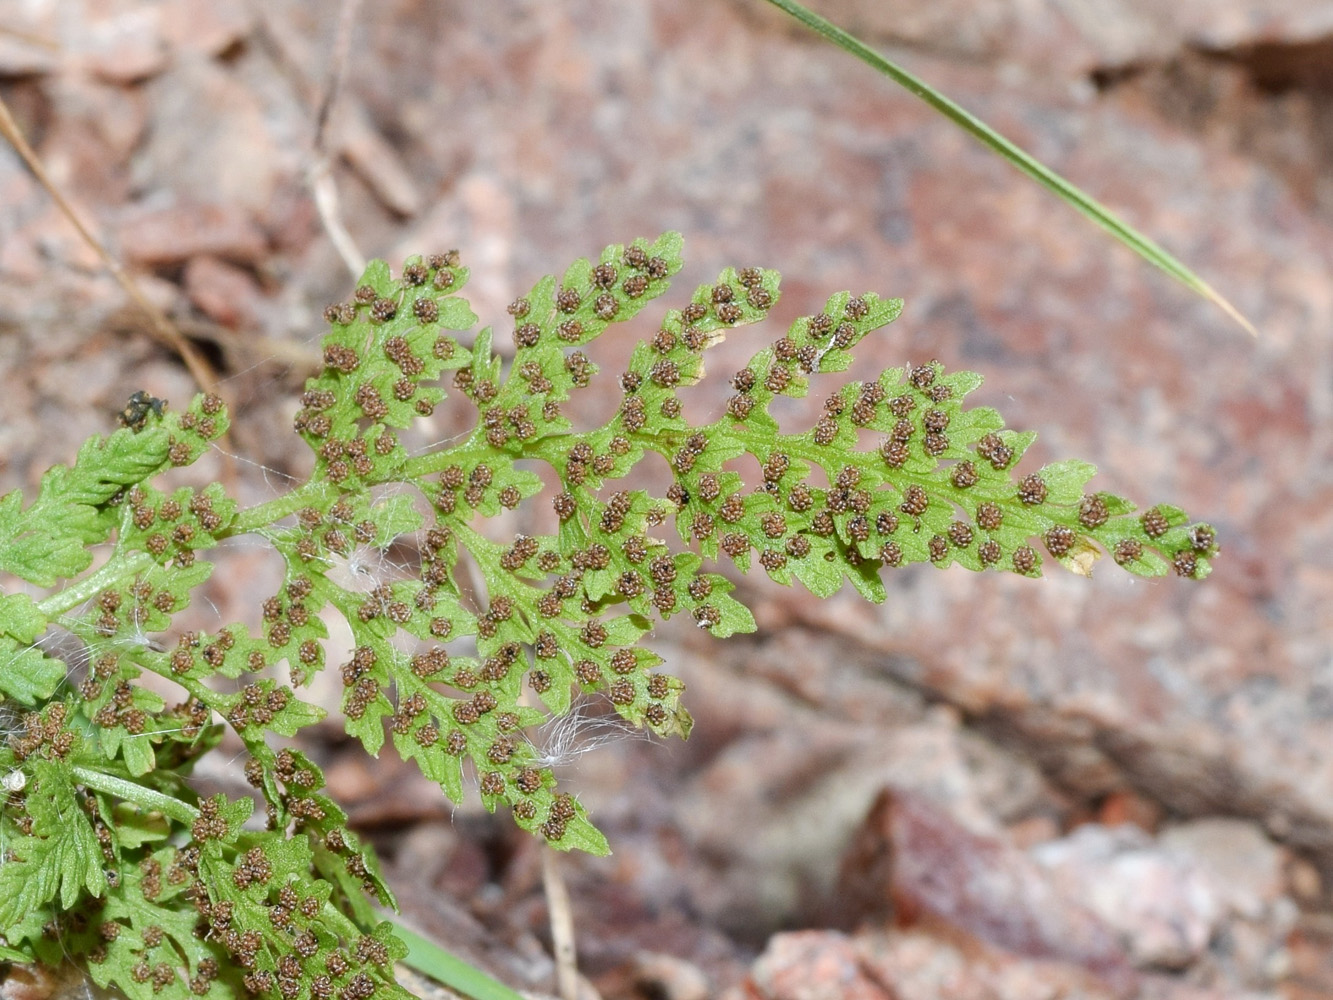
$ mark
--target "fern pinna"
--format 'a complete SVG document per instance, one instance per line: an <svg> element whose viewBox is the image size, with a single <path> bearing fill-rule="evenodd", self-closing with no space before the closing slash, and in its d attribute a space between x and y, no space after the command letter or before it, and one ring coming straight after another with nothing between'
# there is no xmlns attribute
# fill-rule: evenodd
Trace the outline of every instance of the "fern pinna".
<svg viewBox="0 0 1333 1000"><path fill-rule="evenodd" d="M576 695L603 697L627 722L665 736L690 732L680 684L644 640L658 620L684 614L719 638L756 627L718 563L830 596L847 581L870 601L885 599L885 571L919 562L1039 576L1045 554L1083 574L1103 550L1133 574L1203 577L1216 550L1214 530L1163 504L1138 515L1125 499L1087 489L1093 466L1069 460L1020 476L1013 470L1034 435L1007 430L995 409L963 406L981 377L925 363L834 390L812 428L786 434L770 411L777 396L804 396L811 376L846 370L857 342L899 315L900 301L841 292L761 350L731 380L734 391L718 419L698 427L684 416L678 390L703 376L703 353L732 328L762 320L778 298L778 274L760 269L728 270L665 316L619 376L620 406L603 426L578 430L561 412L574 392L608 384L582 348L663 294L680 266L681 237L672 233L579 261L512 304L514 355L505 364L484 328L467 347L454 336L476 322L460 291L468 276L454 253L409 260L396 280L382 261L371 264L349 301L328 308L322 374L308 382L295 427L317 456L310 480L282 497L241 512L218 485L161 491L158 475L196 460L229 426L222 400L203 394L181 413L140 398L121 431L86 443L72 467L53 467L28 507L17 490L0 499L0 570L52 592L39 600L15 590L0 597L0 705L12 734L0 754L6 797L0 819L0 960L73 959L135 1000L209 994L352 1000L396 993L391 965L404 949L369 905L392 897L311 760L283 743L324 714L296 693L333 659L342 678L345 727L374 756L389 742L456 801L473 775L487 809L506 804L518 824L559 848L605 853L606 842L524 732L572 709ZM259 627L233 623L206 635L171 627L213 568L204 556L219 541L247 534L263 537L285 560L286 583L259 608ZM249 750L245 770L267 822L247 823L253 800L200 799L186 782L192 763L215 746L228 726ZM445 372L479 414L470 434L422 454L410 454L397 435L443 400ZM496 538L497 516L527 504L549 504L551 532ZM346 570L388 553L413 552L403 577L362 586ZM635 469L650 451L665 458L673 480L660 496L635 483ZM172 705L139 681L146 671L173 682L184 694ZM56 631L74 635L79 652L60 659L40 643ZM346 619L352 647L330 649L325 619ZM763 471L748 483L737 469L749 455Z"/></svg>

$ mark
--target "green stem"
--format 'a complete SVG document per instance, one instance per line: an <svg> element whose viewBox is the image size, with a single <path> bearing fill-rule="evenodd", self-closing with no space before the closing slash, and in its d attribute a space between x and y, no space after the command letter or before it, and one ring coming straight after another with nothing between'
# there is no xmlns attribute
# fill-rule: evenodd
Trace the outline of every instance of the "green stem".
<svg viewBox="0 0 1333 1000"><path fill-rule="evenodd" d="M457 445L428 453L408 460L401 465L393 478L401 481L418 480L425 476L440 472L450 465L463 464L470 455L483 456L493 454L492 450L483 446L478 448L475 431L467 440Z"/></svg>
<svg viewBox="0 0 1333 1000"><path fill-rule="evenodd" d="M328 926L345 940L354 941L362 935L363 931L345 914L341 911L331 902L325 902L321 910L321 915Z"/></svg>
<svg viewBox="0 0 1333 1000"><path fill-rule="evenodd" d="M136 552L123 556L114 553L109 561L96 572L37 604L38 609L48 620L56 617L90 600L101 592L135 576L153 564L153 558L145 552Z"/></svg>
<svg viewBox="0 0 1333 1000"><path fill-rule="evenodd" d="M184 825L191 825L199 816L199 811L187 803L168 795L145 787L133 781L88 768L76 766L72 770L74 778L85 787L114 796L150 811L157 811Z"/></svg>
<svg viewBox="0 0 1333 1000"><path fill-rule="evenodd" d="M945 117L993 150L1021 171L1075 208L1136 253L1196 293L1214 303L1251 334L1257 335L1255 328L1231 303L1161 246L1132 227L1080 189L1051 170L957 104L914 75L871 49L855 37L793 0L767 0L773 5L908 90Z"/></svg>
<svg viewBox="0 0 1333 1000"><path fill-rule="evenodd" d="M293 514L302 508L322 499L335 487L325 480L312 480L282 496L240 512L218 537L233 537L255 531Z"/></svg>

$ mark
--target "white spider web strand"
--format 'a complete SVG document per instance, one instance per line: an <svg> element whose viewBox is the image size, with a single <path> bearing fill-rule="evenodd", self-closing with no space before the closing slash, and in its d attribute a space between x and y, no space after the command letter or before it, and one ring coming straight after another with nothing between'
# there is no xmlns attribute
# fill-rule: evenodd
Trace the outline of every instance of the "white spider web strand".
<svg viewBox="0 0 1333 1000"><path fill-rule="evenodd" d="M626 740L652 741L653 735L648 731L634 726L617 714L594 712L594 707L601 703L599 699L587 698L575 702L566 714L553 717L534 731L528 739L536 753L534 764L540 767L557 768L574 764L584 754L608 745Z"/></svg>

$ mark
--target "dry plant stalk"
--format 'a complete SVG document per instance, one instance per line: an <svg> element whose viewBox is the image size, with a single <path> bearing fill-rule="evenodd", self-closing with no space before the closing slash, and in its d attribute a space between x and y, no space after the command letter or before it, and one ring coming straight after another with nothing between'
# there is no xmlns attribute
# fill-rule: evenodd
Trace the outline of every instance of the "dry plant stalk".
<svg viewBox="0 0 1333 1000"><path fill-rule="evenodd" d="M158 307L151 302L102 241L97 238L83 222L51 178L14 119L6 103L0 97L0 133L13 147L26 165L82 239L96 254L124 291L149 320L148 329L152 336L180 357L198 386L210 393L216 389L216 377L210 366Z"/></svg>

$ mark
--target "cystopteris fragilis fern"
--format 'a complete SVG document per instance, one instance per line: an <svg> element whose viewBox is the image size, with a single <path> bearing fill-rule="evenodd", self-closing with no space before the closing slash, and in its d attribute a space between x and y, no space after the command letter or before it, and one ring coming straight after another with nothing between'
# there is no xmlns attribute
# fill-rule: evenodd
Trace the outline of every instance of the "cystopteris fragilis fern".
<svg viewBox="0 0 1333 1000"><path fill-rule="evenodd" d="M16 491L0 499L0 570L53 592L38 601L19 591L0 596L0 709L13 733L0 752L6 797L0 819L0 960L73 959L135 1000L198 995L359 1000L395 993L390 966L403 950L368 905L392 898L311 761L283 743L324 714L296 692L333 663L341 676L346 730L375 755L389 742L456 801L473 775L485 807L508 806L518 824L559 848L605 853L608 845L524 733L571 710L576 695L602 697L631 724L668 736L690 732L681 686L645 641L657 621L683 614L719 638L756 627L727 575L755 569L824 598L847 582L872 601L884 600L886 575L913 562L1038 576L1045 554L1083 574L1103 550L1133 574L1203 577L1216 550L1213 530L1162 504L1138 515L1125 499L1086 490L1093 467L1069 460L1020 476L1013 469L1034 435L1006 430L996 410L963 405L981 377L924 363L835 388L810 429L783 433L770 408L777 396L804 396L811 377L847 369L855 344L899 315L900 301L840 293L765 346L730 380L735 392L715 421L698 426L685 418L678 390L702 377L704 352L732 328L762 320L778 297L778 275L756 268L729 270L662 317L615 384L581 349L661 296L680 267L680 236L672 233L581 261L512 304L514 359L504 364L484 329L467 346L454 336L476 322L460 291L468 275L453 253L408 261L398 279L376 261L348 301L328 308L323 372L307 384L295 426L316 455L310 480L283 497L241 512L220 488L159 490L158 475L194 461L228 426L221 399L203 395L182 413L136 395L129 426L84 446L73 466L52 468L30 506ZM265 539L286 562L284 586L261 602L255 621L197 634L172 624L213 569L205 554L220 541L249 533ZM200 799L186 782L191 764L215 745L229 726L249 750L244 772L268 814L264 830L247 823L251 800ZM439 379L452 370L452 385L477 407L475 428L446 446L412 455L397 436L445 397ZM614 388L622 401L603 426L577 429L560 410L575 392ZM525 505L547 505L550 533L500 536L497 516ZM399 576L360 587L353 572L389 551L411 553ZM673 482L659 495L636 483L635 470L650 451L666 459ZM80 652L58 661L37 643L52 630L74 635ZM139 682L145 672L173 682L182 694L175 705ZM354 641L333 649L324 622L331 613L345 619Z"/></svg>

